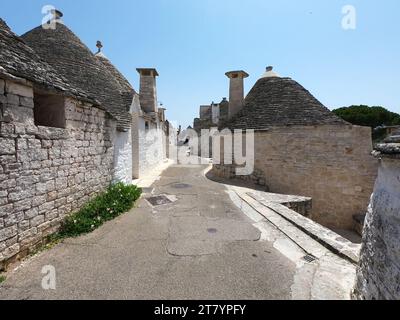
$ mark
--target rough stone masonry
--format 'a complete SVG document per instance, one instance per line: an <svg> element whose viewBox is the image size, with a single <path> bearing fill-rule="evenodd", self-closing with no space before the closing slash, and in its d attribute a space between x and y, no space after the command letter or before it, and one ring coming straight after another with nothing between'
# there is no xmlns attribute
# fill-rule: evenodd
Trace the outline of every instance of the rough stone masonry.
<svg viewBox="0 0 400 320"><path fill-rule="evenodd" d="M277 127L255 132L254 171L251 176L236 176L235 171L236 165L213 165L213 174L219 177L246 179L265 187L269 191L275 193L301 195L313 198L313 207L310 215L311 219L327 227L353 229L353 215L364 213L367 207L376 176L377 162L370 154L372 147L370 135L370 128L345 125L329 125L307 126ZM245 144L243 144L243 154L245 154Z"/></svg>
<svg viewBox="0 0 400 320"><path fill-rule="evenodd" d="M0 80L0 240L0 269L5 267L5 262L26 255L32 247L38 244L48 235L56 231L65 216L78 209L95 194L105 189L109 184L112 177L113 163L113 147L112 143L116 125L114 120L104 111L73 99L61 97L65 111L65 128L42 127L34 125L34 91L29 82L22 84L9 80Z"/></svg>
<svg viewBox="0 0 400 320"><path fill-rule="evenodd" d="M363 244L361 252L360 263L357 274L357 283L354 292L354 297L359 299L390 300L400 300L400 294L400 179L400 136L396 136L388 139L385 144L378 145L375 155L380 159L379 171L373 194L366 218L363 237Z"/></svg>

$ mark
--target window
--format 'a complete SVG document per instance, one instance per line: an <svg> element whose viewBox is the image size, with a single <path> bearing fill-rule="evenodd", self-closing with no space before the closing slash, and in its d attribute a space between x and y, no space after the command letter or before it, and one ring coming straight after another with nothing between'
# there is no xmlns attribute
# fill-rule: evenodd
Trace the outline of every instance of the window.
<svg viewBox="0 0 400 320"><path fill-rule="evenodd" d="M64 97L57 95L52 95L44 93L34 91L34 117L35 125L40 126L52 127L59 128L65 128L65 108Z"/></svg>
<svg viewBox="0 0 400 320"><path fill-rule="evenodd" d="M148 131L149 129L149 123L147 120L145 123L145 130Z"/></svg>

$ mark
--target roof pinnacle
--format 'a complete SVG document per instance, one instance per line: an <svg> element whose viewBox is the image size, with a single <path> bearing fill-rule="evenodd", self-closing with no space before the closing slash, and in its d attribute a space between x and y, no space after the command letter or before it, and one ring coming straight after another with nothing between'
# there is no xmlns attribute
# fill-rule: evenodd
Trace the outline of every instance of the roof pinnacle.
<svg viewBox="0 0 400 320"><path fill-rule="evenodd" d="M96 44L97 49L98 47L98 52L96 53L100 53L103 47L102 42L98 40Z"/></svg>

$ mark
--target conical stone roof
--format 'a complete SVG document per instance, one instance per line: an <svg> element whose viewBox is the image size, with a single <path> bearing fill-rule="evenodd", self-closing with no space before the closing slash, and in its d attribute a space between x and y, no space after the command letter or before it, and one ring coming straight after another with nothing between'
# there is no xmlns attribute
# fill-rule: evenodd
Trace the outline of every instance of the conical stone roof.
<svg viewBox="0 0 400 320"><path fill-rule="evenodd" d="M126 91L126 86L122 86L120 83L108 69L72 31L68 27L61 23L57 23L55 29L45 29L40 26L23 35L22 38L48 63L68 80L68 82L85 91L89 95L96 98L106 110L112 114L117 120L117 128L124 131L130 128L131 122L131 117L129 110L132 101L133 91L129 94Z"/></svg>
<svg viewBox="0 0 400 320"><path fill-rule="evenodd" d="M66 95L71 96L78 97L83 100L94 102L96 101L90 98L84 91L72 85L50 65L43 60L40 56L9 28L4 20L0 19L0 74L6 75L6 74L25 79L31 81L36 85L46 89L56 90Z"/></svg>
<svg viewBox="0 0 400 320"><path fill-rule="evenodd" d="M111 62L102 52L100 52L95 55L103 64L107 69L114 77L121 87L124 92L131 92L135 93L135 91L129 82L124 76Z"/></svg>
<svg viewBox="0 0 400 320"><path fill-rule="evenodd" d="M313 95L297 82L289 78L282 78L277 75L272 77L263 77L258 80L245 99L243 109L234 117L222 126L234 129L253 129L257 130L280 126L303 125L301 126L328 124L333 125L348 124L346 122L334 114L313 96Z"/></svg>
<svg viewBox="0 0 400 320"><path fill-rule="evenodd" d="M125 105L130 106L133 100L133 96L137 93L135 91L129 82L123 75L111 62L102 52L95 54L96 57L104 66L114 78L116 82L118 82L121 89L122 97L123 100Z"/></svg>

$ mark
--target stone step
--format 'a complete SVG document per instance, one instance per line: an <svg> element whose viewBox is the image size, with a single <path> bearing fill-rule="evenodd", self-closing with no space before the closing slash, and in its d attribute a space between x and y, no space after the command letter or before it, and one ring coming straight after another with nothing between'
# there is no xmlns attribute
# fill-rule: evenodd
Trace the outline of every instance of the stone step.
<svg viewBox="0 0 400 320"><path fill-rule="evenodd" d="M304 216L309 217L311 213L312 205L312 198L308 197L291 195L288 195L272 193L256 191L246 193L254 199L261 202L263 201L267 201L281 204L290 209Z"/></svg>
<svg viewBox="0 0 400 320"><path fill-rule="evenodd" d="M292 299L299 300L318 300L322 299L335 300L346 300L350 299L350 293L354 285L356 265L352 262L337 255L295 225L273 210L266 207L247 194L251 191L244 192L240 192L237 187L227 186L229 194L232 200L249 218L255 222L253 226L260 230L261 234L260 241L267 241L272 243L273 247L296 264L296 271L291 289L292 293ZM310 254L316 260L309 261L304 258ZM298 215L298 214L278 203L283 208L289 210ZM241 191L246 190L241 187Z"/></svg>
<svg viewBox="0 0 400 320"><path fill-rule="evenodd" d="M245 188L234 187L235 191L242 200L246 202L262 215L268 219L276 220L280 227L288 228L292 226L287 234L297 234L293 228L298 229L306 234L326 248L354 264L358 263L360 246L346 239L335 232L319 224L289 208L281 203L284 199L296 199L297 196L289 196L279 195L273 196L269 193L257 191L253 191ZM307 199L303 197L298 197L298 203L308 203Z"/></svg>

